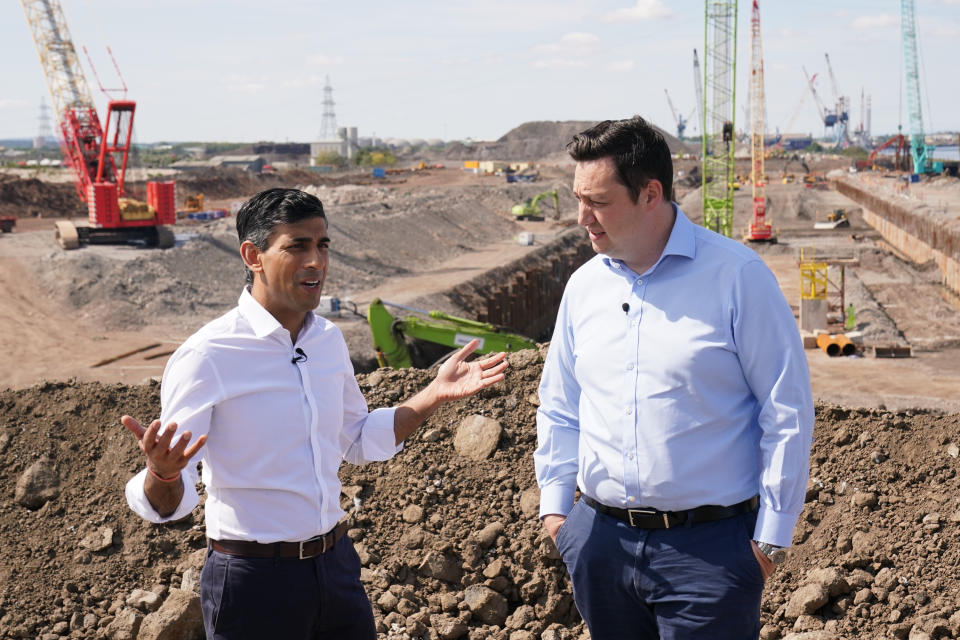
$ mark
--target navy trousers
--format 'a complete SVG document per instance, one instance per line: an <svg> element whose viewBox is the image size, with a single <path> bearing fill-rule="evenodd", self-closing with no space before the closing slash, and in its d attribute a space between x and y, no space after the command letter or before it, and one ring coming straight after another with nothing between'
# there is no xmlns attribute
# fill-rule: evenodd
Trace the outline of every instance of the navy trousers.
<svg viewBox="0 0 960 640"><path fill-rule="evenodd" d="M667 529L638 529L610 516L599 513L581 500L577 502L557 535L557 546L571 577L576 605L594 640L687 640L709 638L713 640L756 640L760 630L760 608L763 583L761 568L752 551L751 541L757 513L743 514L732 518Z"/></svg>
<svg viewBox="0 0 960 640"><path fill-rule="evenodd" d="M209 548L201 577L201 601L207 640L262 640L268 638L281 638L289 640L376 640L376 630L371 606L360 579L360 561L349 537L343 536L332 549L323 554L304 560L293 558L252 558L223 554Z"/></svg>

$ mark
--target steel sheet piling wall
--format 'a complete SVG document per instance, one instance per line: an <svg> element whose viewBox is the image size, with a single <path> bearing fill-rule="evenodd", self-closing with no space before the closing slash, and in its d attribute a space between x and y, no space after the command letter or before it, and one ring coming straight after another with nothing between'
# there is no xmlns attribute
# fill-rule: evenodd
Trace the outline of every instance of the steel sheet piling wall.
<svg viewBox="0 0 960 640"><path fill-rule="evenodd" d="M574 270L595 255L586 236L581 229L571 229L541 248L510 264L500 267L455 288L450 296L457 305L471 312L477 319L530 337L539 341L549 340L565 284Z"/></svg>
<svg viewBox="0 0 960 640"><path fill-rule="evenodd" d="M920 264L934 259L940 269L942 283L954 293L960 294L960 223L925 212L918 206L912 208L898 202L893 202L867 190L862 186L848 179L840 179L835 182L837 191L862 205L864 220L879 231L885 240L912 260Z"/></svg>

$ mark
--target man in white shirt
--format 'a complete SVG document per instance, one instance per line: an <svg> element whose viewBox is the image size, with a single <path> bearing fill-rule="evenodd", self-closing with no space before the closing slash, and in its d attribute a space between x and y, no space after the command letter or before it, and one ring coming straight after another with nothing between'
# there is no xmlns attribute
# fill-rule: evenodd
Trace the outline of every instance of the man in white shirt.
<svg viewBox="0 0 960 640"><path fill-rule="evenodd" d="M466 363L476 344L474 340L448 360L428 387L395 408L369 411L355 379L344 338L336 326L312 312L318 305L328 265L327 223L320 200L296 189L270 189L254 196L237 213L237 227L248 280L236 308L195 332L170 358L163 376L160 419L145 427L128 415L121 418L146 455L147 467L128 482L125 495L133 511L155 523L182 519L198 505L196 459L202 460L208 552L201 580L202 610L208 639L286 638L375 639L373 614L359 577L360 563L341 520L339 466L342 459L357 464L388 459L402 448L402 442L443 402L467 396L503 379L507 364L503 353Z"/></svg>

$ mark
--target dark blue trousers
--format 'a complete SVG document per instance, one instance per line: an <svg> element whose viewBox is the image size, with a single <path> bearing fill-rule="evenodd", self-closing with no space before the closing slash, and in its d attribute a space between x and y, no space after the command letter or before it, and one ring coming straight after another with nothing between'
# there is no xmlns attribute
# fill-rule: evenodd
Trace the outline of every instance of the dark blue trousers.
<svg viewBox="0 0 960 640"><path fill-rule="evenodd" d="M577 502L557 536L557 545L571 577L576 605L594 640L687 640L709 638L713 640L756 640L760 630L760 609L763 580L760 566L752 552L751 541L757 513L746 514L727 519L668 529L637 529L613 517L599 513L582 501Z"/></svg>
<svg viewBox="0 0 960 640"><path fill-rule="evenodd" d="M209 548L201 579L201 601L207 640L262 640L268 638L281 638L289 640L376 640L376 630L371 606L360 579L360 561L349 537L343 536L332 549L323 554L304 560L293 558L252 558L223 554Z"/></svg>

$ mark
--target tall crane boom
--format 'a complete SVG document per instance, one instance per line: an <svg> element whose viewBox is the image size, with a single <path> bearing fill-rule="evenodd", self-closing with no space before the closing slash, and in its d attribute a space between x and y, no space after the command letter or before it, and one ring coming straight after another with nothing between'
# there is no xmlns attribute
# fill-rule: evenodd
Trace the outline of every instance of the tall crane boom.
<svg viewBox="0 0 960 640"><path fill-rule="evenodd" d="M728 237L732 237L733 209L735 96L737 1L705 0L704 75L705 96L703 101L704 123L702 130L702 183L703 223L705 227Z"/></svg>
<svg viewBox="0 0 960 640"><path fill-rule="evenodd" d="M751 16L750 101L751 149L752 169L751 173L753 212L753 219L745 236L748 241L769 241L773 240L772 227L766 220L765 176L764 161L765 148L764 105L764 76L760 20L758 0L753 0Z"/></svg>
<svg viewBox="0 0 960 640"><path fill-rule="evenodd" d="M681 139L683 138L687 122L683 115L677 112L670 98L668 90L664 89L667 101L675 122L675 125L677 129L677 137Z"/></svg>
<svg viewBox="0 0 960 640"><path fill-rule="evenodd" d="M174 183L147 182L147 204L123 199L125 176L131 143L136 102L128 100L109 100L104 128L99 118L58 0L21 0L51 96L59 125L61 150L66 163L72 171L78 195L88 208L89 225L77 227L68 221L57 222L57 239L64 249L73 249L85 242L138 242L172 247L173 235L159 225L175 223Z"/></svg>
<svg viewBox="0 0 960 640"><path fill-rule="evenodd" d="M933 146L926 146L922 115L922 108L919 77L919 64L915 12L913 0L900 0L903 55L905 71L907 102L910 131L910 146L914 173L925 173L942 170L942 162L935 165L931 161Z"/></svg>

